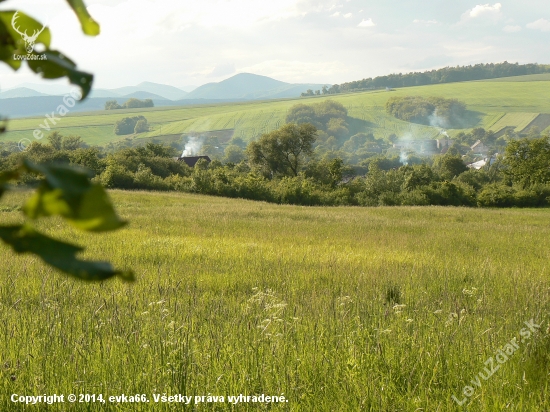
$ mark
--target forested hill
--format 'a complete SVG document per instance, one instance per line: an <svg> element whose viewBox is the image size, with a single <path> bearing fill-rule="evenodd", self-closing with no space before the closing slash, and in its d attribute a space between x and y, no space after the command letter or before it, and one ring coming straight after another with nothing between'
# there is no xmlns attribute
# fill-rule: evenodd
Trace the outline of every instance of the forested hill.
<svg viewBox="0 0 550 412"><path fill-rule="evenodd" d="M480 64L467 66L447 67L430 71L393 74L360 80L356 81L333 85L323 92L330 94L354 91L390 87L388 88L415 86L478 80L546 73L550 73L550 65L510 63L506 62L500 63Z"/></svg>

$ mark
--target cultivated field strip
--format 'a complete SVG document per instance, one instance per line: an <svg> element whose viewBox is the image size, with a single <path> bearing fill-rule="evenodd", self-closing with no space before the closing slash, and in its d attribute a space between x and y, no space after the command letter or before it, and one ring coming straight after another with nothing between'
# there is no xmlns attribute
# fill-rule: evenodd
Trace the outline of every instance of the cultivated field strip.
<svg viewBox="0 0 550 412"><path fill-rule="evenodd" d="M504 128L512 126L515 127L515 131L519 132L522 131L539 116L539 113L507 113L492 125L490 127L491 131L498 132Z"/></svg>

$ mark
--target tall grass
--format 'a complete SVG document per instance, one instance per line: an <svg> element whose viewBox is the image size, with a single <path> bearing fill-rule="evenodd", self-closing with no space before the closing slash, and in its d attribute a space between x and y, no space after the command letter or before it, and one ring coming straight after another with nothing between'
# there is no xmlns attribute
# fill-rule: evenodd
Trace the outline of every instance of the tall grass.
<svg viewBox="0 0 550 412"><path fill-rule="evenodd" d="M460 208L310 208L177 194L113 191L112 195L121 215L132 222L127 229L104 236L81 235L58 221L40 224L53 235L86 245L88 258L105 259L136 269L138 280L134 285L115 281L88 285L61 276L31 257L16 257L5 247L0 247L2 267L0 345L0 410L34 410L10 402L11 393L34 395L59 393L148 394L150 404L56 404L47 410L126 410L213 410L370 411L443 411L462 410L451 397L463 398L462 390L485 366L483 362L518 334L524 322L534 318L539 324L547 319L549 306L550 210L479 210ZM548 381L547 322L535 337L520 344L520 349L470 397L469 410L487 411L500 410L536 411L550 408ZM228 404L176 405L153 403L152 393L196 395L285 394L287 404ZM18 192L2 202L0 221L18 221L17 206L27 194Z"/></svg>

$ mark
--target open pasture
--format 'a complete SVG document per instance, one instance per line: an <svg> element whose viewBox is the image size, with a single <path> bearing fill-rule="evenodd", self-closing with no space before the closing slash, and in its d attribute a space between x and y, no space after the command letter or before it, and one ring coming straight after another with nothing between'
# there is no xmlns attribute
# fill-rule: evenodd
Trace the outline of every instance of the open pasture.
<svg viewBox="0 0 550 412"><path fill-rule="evenodd" d="M55 220L39 225L52 235L87 246L87 258L112 260L117 266L134 267L138 280L132 285L115 280L99 284L86 284L68 279L41 264L36 258L15 255L0 245L3 281L0 290L0 309L3 321L0 330L0 390L3 394L58 393L147 394L151 404L56 404L47 410L127 411L166 410L413 411L462 411L452 397L462 400L465 385L474 388L467 400L468 410L489 411L501 410L537 411L550 409L548 378L548 311L550 307L550 244L549 209L500 210L434 207L312 208L179 194L112 191L112 196L120 214L131 221L128 228L108 235L82 235ZM282 404L153 404L153 394L211 395L226 396L242 394L284 395L288 401ZM487 380L479 378L489 358L515 337L519 349ZM0 214L3 223L19 221L18 206L28 194L24 191L4 197ZM520 331L531 318L543 326L528 339L521 338ZM0 410L30 410L3 397Z"/></svg>

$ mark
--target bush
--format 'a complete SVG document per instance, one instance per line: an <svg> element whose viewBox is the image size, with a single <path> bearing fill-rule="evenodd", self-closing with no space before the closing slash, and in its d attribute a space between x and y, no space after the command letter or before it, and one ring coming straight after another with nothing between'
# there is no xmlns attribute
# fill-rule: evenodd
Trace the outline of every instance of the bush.
<svg viewBox="0 0 550 412"><path fill-rule="evenodd" d="M387 113L397 118L405 121L448 128L455 126L458 127L463 123L463 118L466 112L466 108L465 104L455 99L448 99L437 97L403 96L405 97L393 97L388 100L386 104L386 109Z"/></svg>
<svg viewBox="0 0 550 412"><path fill-rule="evenodd" d="M104 186L108 188L113 188L130 189L134 187L134 177L132 173L123 167L115 164L110 164L105 170L99 177L99 182Z"/></svg>
<svg viewBox="0 0 550 412"><path fill-rule="evenodd" d="M134 129L134 133L136 134L146 132L150 131L149 130L149 126L146 119L141 119L137 121Z"/></svg>
<svg viewBox="0 0 550 412"><path fill-rule="evenodd" d="M501 184L493 184L485 187L478 196L477 201L478 205L482 207L541 207L550 205L550 186L546 185L536 185L526 189L514 186L508 186Z"/></svg>
<svg viewBox="0 0 550 412"><path fill-rule="evenodd" d="M137 116L133 117L126 117L120 120L115 123L115 129L114 131L116 135L126 135L134 133L138 121L142 120L146 123L148 122L144 116Z"/></svg>

